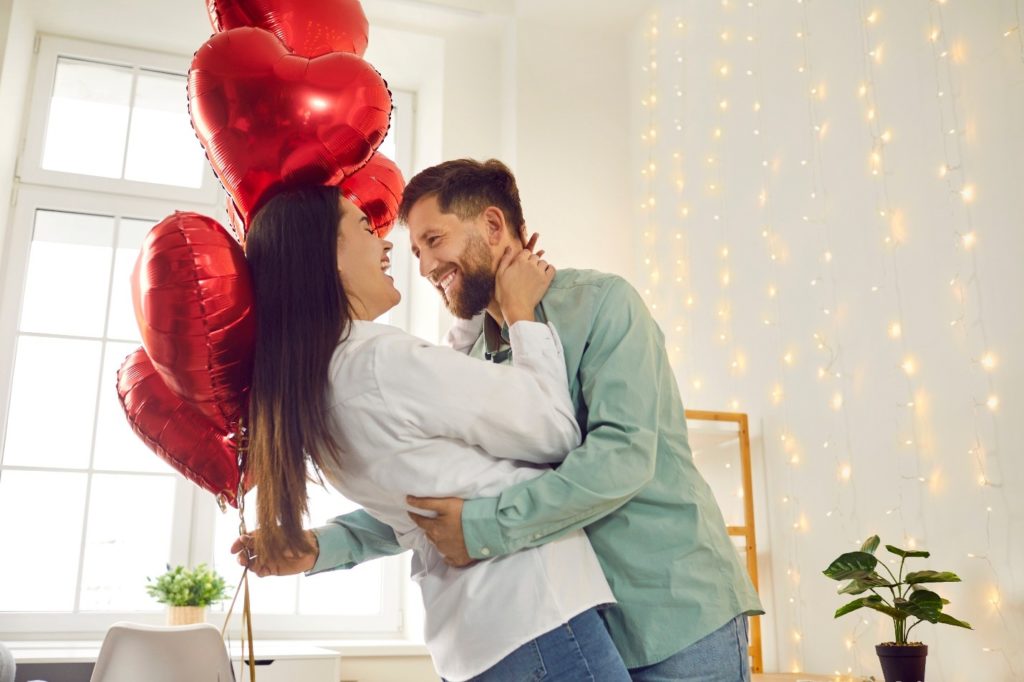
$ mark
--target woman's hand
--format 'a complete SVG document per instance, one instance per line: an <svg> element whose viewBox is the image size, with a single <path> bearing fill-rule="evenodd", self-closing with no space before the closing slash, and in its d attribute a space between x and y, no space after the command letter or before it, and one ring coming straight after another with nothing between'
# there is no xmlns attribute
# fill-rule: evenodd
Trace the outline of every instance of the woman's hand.
<svg viewBox="0 0 1024 682"><path fill-rule="evenodd" d="M543 253L534 254L529 247L515 252L509 246L503 255L496 272L495 281L495 298L499 305L506 324L510 326L516 322L524 320L534 321L534 310L548 289L555 275L555 268L540 257ZM536 238L530 240L528 246L535 245Z"/></svg>
<svg viewBox="0 0 1024 682"><path fill-rule="evenodd" d="M300 574L312 569L318 557L319 549L318 542L315 534L309 530L304 531L310 544L316 549L312 552L300 554L286 552L279 558L259 556L255 554L259 530L255 530L251 534L239 536L233 543L231 547L231 552L236 555L237 562L243 566L248 566L251 571L261 578L270 575L282 576Z"/></svg>

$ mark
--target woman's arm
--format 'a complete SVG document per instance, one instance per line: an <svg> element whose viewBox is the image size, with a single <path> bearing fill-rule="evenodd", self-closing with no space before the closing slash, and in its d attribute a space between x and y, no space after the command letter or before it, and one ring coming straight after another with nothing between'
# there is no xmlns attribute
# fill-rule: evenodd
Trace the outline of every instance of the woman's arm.
<svg viewBox="0 0 1024 682"><path fill-rule="evenodd" d="M553 327L541 323L521 321L511 327L510 336L515 366L498 365L465 356L449 348L435 346L410 336L394 335L377 344L374 355L374 371L383 400L394 417L405 421L424 436L450 438L478 446L490 456L542 463L558 462L580 443L580 431L569 395L561 344Z"/></svg>

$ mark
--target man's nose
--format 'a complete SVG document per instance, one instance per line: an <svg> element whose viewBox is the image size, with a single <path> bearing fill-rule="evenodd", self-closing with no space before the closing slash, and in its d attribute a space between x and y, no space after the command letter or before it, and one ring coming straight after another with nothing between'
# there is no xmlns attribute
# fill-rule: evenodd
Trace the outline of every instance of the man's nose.
<svg viewBox="0 0 1024 682"><path fill-rule="evenodd" d="M436 260L428 254L421 252L419 256L419 271L422 277L429 277L432 272L436 269Z"/></svg>

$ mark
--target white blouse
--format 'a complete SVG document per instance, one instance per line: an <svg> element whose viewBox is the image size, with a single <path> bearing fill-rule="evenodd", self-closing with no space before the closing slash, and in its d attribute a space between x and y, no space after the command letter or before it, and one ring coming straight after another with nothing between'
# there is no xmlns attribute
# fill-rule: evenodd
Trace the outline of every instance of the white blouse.
<svg viewBox="0 0 1024 682"><path fill-rule="evenodd" d="M348 339L338 345L331 363L332 430L341 451L338 461L325 462L324 475L337 490L394 530L401 545L414 551L412 572L421 589L426 612L425 641L441 676L456 682L481 674L520 646L590 608L615 601L593 550L583 531L575 531L542 546L484 561L463 569L450 568L424 534L407 516L406 495L429 497L492 497L511 485L540 475L580 443L580 432L569 395L561 345L553 326L521 321L510 328L514 367L475 360L448 348L431 345L396 328L369 322L355 321Z"/></svg>

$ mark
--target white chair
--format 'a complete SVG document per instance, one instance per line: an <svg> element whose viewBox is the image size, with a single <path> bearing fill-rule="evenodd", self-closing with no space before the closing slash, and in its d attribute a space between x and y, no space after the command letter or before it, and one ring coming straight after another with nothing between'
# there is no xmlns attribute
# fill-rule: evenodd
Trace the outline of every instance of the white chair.
<svg viewBox="0 0 1024 682"><path fill-rule="evenodd" d="M209 624L182 626L154 626L124 622L113 624L105 637L90 682L232 682L234 677L227 649L217 628Z"/></svg>

